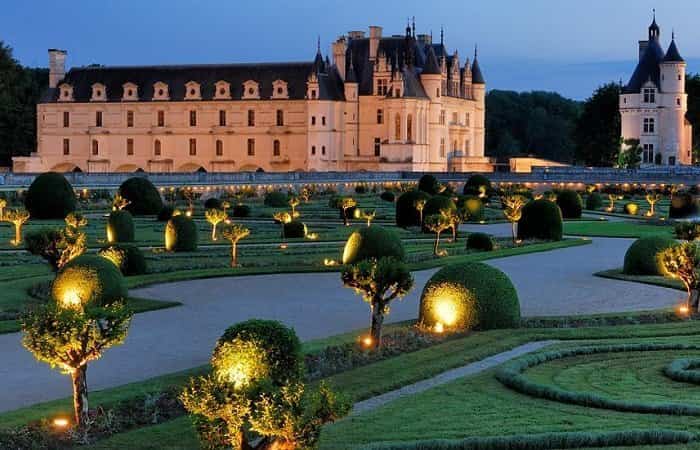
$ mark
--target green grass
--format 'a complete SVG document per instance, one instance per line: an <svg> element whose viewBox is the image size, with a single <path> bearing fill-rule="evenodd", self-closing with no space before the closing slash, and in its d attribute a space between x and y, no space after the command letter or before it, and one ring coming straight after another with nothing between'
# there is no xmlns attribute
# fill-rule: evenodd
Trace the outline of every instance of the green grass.
<svg viewBox="0 0 700 450"><path fill-rule="evenodd" d="M652 235L665 235L672 236L674 230L672 226L668 225L654 225L635 222L592 221L590 222L568 222L564 224L564 234L568 235L594 237L636 238Z"/></svg>
<svg viewBox="0 0 700 450"><path fill-rule="evenodd" d="M685 288L680 280L673 279L661 276L645 275L632 275L624 274L622 269L613 269L595 273L594 275L599 277L624 281L633 282L686 291Z"/></svg>

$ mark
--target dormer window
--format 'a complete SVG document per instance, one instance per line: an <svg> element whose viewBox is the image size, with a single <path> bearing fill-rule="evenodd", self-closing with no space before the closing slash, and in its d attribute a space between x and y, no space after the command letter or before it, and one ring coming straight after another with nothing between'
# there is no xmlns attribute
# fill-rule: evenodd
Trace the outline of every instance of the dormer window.
<svg viewBox="0 0 700 450"><path fill-rule="evenodd" d="M199 83L192 81L185 84L185 100L201 100L201 91Z"/></svg>
<svg viewBox="0 0 700 450"><path fill-rule="evenodd" d="M273 82L272 99L285 99L289 97L288 92L287 83L282 80L277 80Z"/></svg>
<svg viewBox="0 0 700 450"><path fill-rule="evenodd" d="M643 91L643 103L651 103L651 104L655 103L655 96L656 90L653 88L644 88Z"/></svg>
<svg viewBox="0 0 700 450"><path fill-rule="evenodd" d="M230 84L222 80L223 81L218 81L215 85L215 92L214 99L231 99Z"/></svg>
<svg viewBox="0 0 700 450"><path fill-rule="evenodd" d="M71 85L67 84L64 83L59 86L59 98L58 100L62 102L69 102L74 100L73 95L73 88Z"/></svg>
<svg viewBox="0 0 700 450"><path fill-rule="evenodd" d="M96 83L92 85L92 92L91 101L106 101L106 88L103 84L99 83Z"/></svg>
<svg viewBox="0 0 700 450"><path fill-rule="evenodd" d="M260 99L259 92L259 86L257 82L252 80L249 80L243 83L243 92L242 99Z"/></svg>
<svg viewBox="0 0 700 450"><path fill-rule="evenodd" d="M377 79L377 88L376 95L385 96L387 95L388 89L388 80L384 79Z"/></svg>
<svg viewBox="0 0 700 450"><path fill-rule="evenodd" d="M133 83L128 82L123 85L123 94L122 101L138 101L138 87Z"/></svg>
<svg viewBox="0 0 700 450"><path fill-rule="evenodd" d="M164 83L159 81L159 82L154 83L154 91L153 100L169 100L169 92L168 85Z"/></svg>

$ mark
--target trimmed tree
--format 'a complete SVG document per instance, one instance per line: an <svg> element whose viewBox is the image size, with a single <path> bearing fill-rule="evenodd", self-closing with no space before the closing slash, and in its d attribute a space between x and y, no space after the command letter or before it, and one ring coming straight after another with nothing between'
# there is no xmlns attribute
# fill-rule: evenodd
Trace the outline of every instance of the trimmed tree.
<svg viewBox="0 0 700 450"><path fill-rule="evenodd" d="M231 257L230 266L233 268L238 267L238 259L237 245L239 241L250 235L250 230L242 225L236 224L228 224L223 227L221 233L222 237L231 243Z"/></svg>
<svg viewBox="0 0 700 450"><path fill-rule="evenodd" d="M339 208L342 210L343 222L345 226L349 226L349 215L348 211L353 208L357 207L357 202L351 197L343 197L339 202Z"/></svg>
<svg viewBox="0 0 700 450"><path fill-rule="evenodd" d="M700 276L698 273L698 267L700 264L700 252L695 242L684 242L677 246L667 248L659 252L657 258L665 276L678 279L684 284L687 292L686 306L691 313L698 313L700 304L699 288L700 284Z"/></svg>
<svg viewBox="0 0 700 450"><path fill-rule="evenodd" d="M212 225L212 232L211 237L212 241L217 241L217 228L218 224L224 221L228 218L227 214L223 210L217 209L208 209L205 213L205 217L208 222Z"/></svg>
<svg viewBox="0 0 700 450"><path fill-rule="evenodd" d="M513 243L517 243L517 225L522 216L522 209L526 203L526 199L522 196L518 195L510 195L502 197L501 201L504 206L504 214L507 220L511 223L511 227Z"/></svg>
<svg viewBox="0 0 700 450"><path fill-rule="evenodd" d="M136 216L147 215L157 215L163 207L162 199L160 194L153 184L148 179L141 177L132 177L123 182L119 189L118 193L129 202L124 208Z"/></svg>
<svg viewBox="0 0 700 450"><path fill-rule="evenodd" d="M28 221L30 217L30 213L26 210L20 209L10 210L5 213L4 220L13 224L14 228L15 236L13 240L11 241L12 245L17 246L22 243L22 228L24 224Z"/></svg>
<svg viewBox="0 0 700 450"><path fill-rule="evenodd" d="M36 177L27 191L24 202L26 208L34 219L44 220L47 219L64 219L66 215L76 209L77 200L73 188L63 175L55 172L47 172Z"/></svg>
<svg viewBox="0 0 700 450"><path fill-rule="evenodd" d="M435 233L434 250L434 256L440 256L439 244L441 235L442 232L450 228L450 223L447 215L442 213L438 214L434 214L426 217L424 225L431 232Z"/></svg>

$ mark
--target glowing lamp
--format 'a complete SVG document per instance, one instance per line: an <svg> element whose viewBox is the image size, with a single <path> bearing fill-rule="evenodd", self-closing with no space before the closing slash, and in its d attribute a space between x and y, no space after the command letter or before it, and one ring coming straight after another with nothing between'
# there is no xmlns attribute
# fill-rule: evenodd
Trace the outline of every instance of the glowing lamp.
<svg viewBox="0 0 700 450"><path fill-rule="evenodd" d="M454 325L457 319L457 308L453 299L449 298L440 298L436 303L434 307L434 312L436 317L439 321L436 325L436 329L439 325L442 329L444 324L448 326Z"/></svg>
<svg viewBox="0 0 700 450"><path fill-rule="evenodd" d="M188 217L191 217L192 216L192 212L191 210L187 210L185 215Z"/></svg>
<svg viewBox="0 0 700 450"><path fill-rule="evenodd" d="M367 336L362 337L361 342L362 346L365 348L370 348L373 344L373 340L371 336L367 335Z"/></svg>
<svg viewBox="0 0 700 450"><path fill-rule="evenodd" d="M289 248L287 247L289 246L285 243L281 243L283 244L280 244L279 248L284 250L285 249Z"/></svg>
<svg viewBox="0 0 700 450"><path fill-rule="evenodd" d="M689 314L689 309L687 305L681 305L680 307L679 305L678 311L681 315L686 316Z"/></svg>
<svg viewBox="0 0 700 450"><path fill-rule="evenodd" d="M54 419L53 420L53 426L57 428L62 428L60 429L66 428L70 425L70 421L66 418L62 417L58 417Z"/></svg>
<svg viewBox="0 0 700 450"><path fill-rule="evenodd" d="M444 332L444 326L441 322L437 322L434 327L434 332L440 334Z"/></svg>
<svg viewBox="0 0 700 450"><path fill-rule="evenodd" d="M77 289L70 289L70 288L63 291L63 295L59 299L62 306L73 309L81 307L82 301L81 296Z"/></svg>

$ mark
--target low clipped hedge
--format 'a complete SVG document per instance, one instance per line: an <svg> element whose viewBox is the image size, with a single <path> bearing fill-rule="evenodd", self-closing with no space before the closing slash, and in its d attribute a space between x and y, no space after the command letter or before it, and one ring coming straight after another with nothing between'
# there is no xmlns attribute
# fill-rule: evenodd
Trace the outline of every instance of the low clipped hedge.
<svg viewBox="0 0 700 450"><path fill-rule="evenodd" d="M193 251L197 249L198 241L198 229L196 224L192 219L181 214L171 218L166 225L165 234L165 247L167 251L172 251L176 252L185 251Z"/></svg>
<svg viewBox="0 0 700 450"><path fill-rule="evenodd" d="M429 174L427 174L422 176L419 180L417 189L430 195L437 195L440 191L440 183L437 178Z"/></svg>
<svg viewBox="0 0 700 450"><path fill-rule="evenodd" d="M76 210L77 200L72 186L62 174L54 172L48 172L37 176L33 181L27 191L24 201L25 206L29 213L31 218L40 220L51 219L63 219L70 213Z"/></svg>
<svg viewBox="0 0 700 450"><path fill-rule="evenodd" d="M672 195L670 208L669 209L669 218L682 219L696 216L700 213L700 209L693 195L688 192L679 192Z"/></svg>
<svg viewBox="0 0 700 450"><path fill-rule="evenodd" d="M160 213L164 205L160 194L153 184L147 179L142 177L132 177L123 182L119 189L119 194L131 203L124 208L135 216L152 215L156 215Z"/></svg>
<svg viewBox="0 0 700 450"><path fill-rule="evenodd" d="M115 252L119 254L119 259L112 260L114 263L119 262L119 268L124 276L142 275L147 273L147 264L143 253L136 245L114 244L102 248L99 253L102 256L107 256Z"/></svg>
<svg viewBox="0 0 700 450"><path fill-rule="evenodd" d="M558 193L556 202L560 209L563 219L577 219L581 217L583 206L583 202L580 196L576 191L570 190L564 190Z"/></svg>
<svg viewBox="0 0 700 450"><path fill-rule="evenodd" d="M597 192L593 192L587 196L586 201L586 210L599 210L603 205L603 199L601 195Z"/></svg>
<svg viewBox="0 0 700 450"><path fill-rule="evenodd" d="M470 176L465 183L463 190L463 195L474 195L478 196L480 193L479 187L484 186L486 189L487 194L491 189L491 183L489 179L485 176L480 174L475 174Z"/></svg>
<svg viewBox="0 0 700 450"><path fill-rule="evenodd" d="M157 220L160 222L165 222L169 221L172 217L174 212L174 208L172 206L166 205L160 210L157 216Z"/></svg>
<svg viewBox="0 0 700 450"><path fill-rule="evenodd" d="M132 215L128 211L122 210L112 211L109 215L107 222L107 235L109 243L124 242L133 242L135 239L135 229Z"/></svg>
<svg viewBox="0 0 700 450"><path fill-rule="evenodd" d="M530 396L574 405L625 412L685 416L700 416L700 406L675 402L662 403L658 402L645 403L640 401L612 399L592 392L581 392L568 390L553 386L532 381L526 377L524 373L528 369L541 364L560 359L581 356L625 352L669 351L700 350L700 346L687 344L650 344L625 344L588 346L536 354L527 356L504 366L496 372L496 378L503 384L511 389Z"/></svg>
<svg viewBox="0 0 700 450"><path fill-rule="evenodd" d="M251 213L251 209L248 205L240 204L236 204L232 209L232 216L238 218L242 218L249 217Z"/></svg>
<svg viewBox="0 0 700 450"><path fill-rule="evenodd" d="M466 247L468 249L483 251L493 251L496 246L495 241L491 235L485 233L475 232L477 233L472 233L467 236Z"/></svg>
<svg viewBox="0 0 700 450"><path fill-rule="evenodd" d="M562 215L559 207L554 203L544 199L530 201L522 208L522 216L518 224L518 238L523 240L530 239L538 239L556 241L562 240L563 234L563 224Z"/></svg>
<svg viewBox="0 0 700 450"><path fill-rule="evenodd" d="M393 192L387 191L385 191L380 194L380 198L385 201L394 203L393 202L395 201L395 195Z"/></svg>
<svg viewBox="0 0 700 450"><path fill-rule="evenodd" d="M405 262L406 256L402 241L397 233L393 230L376 225L373 226L360 228L352 233L345 244L342 261L345 264L353 264L362 260L374 258L379 259L385 257L392 257Z"/></svg>
<svg viewBox="0 0 700 450"><path fill-rule="evenodd" d="M101 256L84 254L75 258L67 263L58 273L52 284L52 297L58 301L65 298L67 291L77 292L83 304L101 307L111 304L117 301L125 300L128 296L128 291L126 283L119 269L109 260Z"/></svg>
<svg viewBox="0 0 700 450"><path fill-rule="evenodd" d="M302 222L298 220L294 220L284 224L283 229L283 233L285 238L304 238L306 235L306 225Z"/></svg>
<svg viewBox="0 0 700 450"><path fill-rule="evenodd" d="M483 202L479 197L471 195L459 196L456 204L457 208L462 214L466 221L480 221L484 219L485 213Z"/></svg>
<svg viewBox="0 0 700 450"><path fill-rule="evenodd" d="M420 298L419 322L423 327L432 328L439 322L451 328L461 330L478 329L483 330L507 328L517 328L520 323L520 306L517 292L509 278L501 270L480 262L469 262L447 265L432 276L425 286ZM453 323L449 323L442 314L443 310L453 311Z"/></svg>
<svg viewBox="0 0 700 450"><path fill-rule="evenodd" d="M675 381L696 384L700 384L700 363L700 359L696 358L689 359L685 358L672 361L671 363L664 368L664 374L669 378Z"/></svg>
<svg viewBox="0 0 700 450"><path fill-rule="evenodd" d="M264 205L271 207L283 207L288 206L288 199L289 201L288 195L280 191L271 191L266 194L264 198Z"/></svg>
<svg viewBox="0 0 700 450"><path fill-rule="evenodd" d="M679 244L671 237L659 235L653 236L648 236L637 239L628 249L625 255L624 260L623 273L630 275L662 275L663 273L657 258L657 254L661 251Z"/></svg>
<svg viewBox="0 0 700 450"><path fill-rule="evenodd" d="M420 199L428 201L431 197L426 193L419 190L411 190L400 195L396 203L396 222L397 226L402 227L419 226L421 225L419 212L415 209L415 202ZM423 217L426 217L424 213Z"/></svg>
<svg viewBox="0 0 700 450"><path fill-rule="evenodd" d="M207 199L206 199L204 203L204 208L207 209L221 209L222 205L222 204L221 200L215 197L211 197Z"/></svg>

